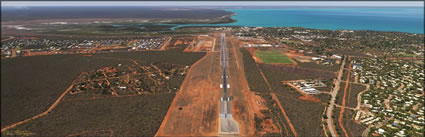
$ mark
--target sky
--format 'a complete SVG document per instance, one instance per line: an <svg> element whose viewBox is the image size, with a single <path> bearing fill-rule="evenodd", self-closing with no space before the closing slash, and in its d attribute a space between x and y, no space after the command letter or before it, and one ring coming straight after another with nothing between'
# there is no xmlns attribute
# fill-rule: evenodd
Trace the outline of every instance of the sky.
<svg viewBox="0 0 425 137"><path fill-rule="evenodd" d="M1 1L1 6L25 7L34 6L379 6L388 7L392 6L403 7L424 7L424 1L318 1L266 1L262 2L258 1Z"/></svg>

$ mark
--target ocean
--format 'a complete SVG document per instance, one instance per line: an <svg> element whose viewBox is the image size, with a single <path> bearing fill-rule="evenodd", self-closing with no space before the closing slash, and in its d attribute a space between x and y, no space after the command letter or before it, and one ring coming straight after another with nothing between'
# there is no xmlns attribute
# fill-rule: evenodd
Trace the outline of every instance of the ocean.
<svg viewBox="0 0 425 137"><path fill-rule="evenodd" d="M300 27L316 29L339 30L337 29L354 30L366 30L383 31L404 32L424 34L424 8L416 8L410 8L291 8L269 9L227 9L225 10L233 12L237 15L232 16L237 22L225 24L188 24L175 26L175 28L186 26L236 26L259 27Z"/></svg>

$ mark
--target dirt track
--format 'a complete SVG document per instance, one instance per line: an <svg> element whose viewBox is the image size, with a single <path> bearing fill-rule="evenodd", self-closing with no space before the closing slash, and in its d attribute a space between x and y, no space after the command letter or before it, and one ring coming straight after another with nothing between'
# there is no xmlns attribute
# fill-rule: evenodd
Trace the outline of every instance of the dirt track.
<svg viewBox="0 0 425 137"><path fill-rule="evenodd" d="M351 69L351 63L349 63L347 73L348 71L347 76L347 77L344 90L342 101L342 106L341 104L342 108L341 107L340 112L338 120L340 126L343 132L346 137L350 137L349 136L347 132L342 123L342 121L344 110L343 108L345 107L345 100L346 96L349 83L350 77L349 78ZM348 59L349 61L349 56Z"/></svg>
<svg viewBox="0 0 425 137"><path fill-rule="evenodd" d="M69 93L73 86L76 81L75 79L71 84L60 96L47 110L37 115L27 119L11 124L4 127L2 127L1 132L3 132L9 129L14 128L19 125L21 125L32 120L42 117L46 115L52 111L63 99L66 94ZM80 74L78 77L79 77L82 75Z"/></svg>

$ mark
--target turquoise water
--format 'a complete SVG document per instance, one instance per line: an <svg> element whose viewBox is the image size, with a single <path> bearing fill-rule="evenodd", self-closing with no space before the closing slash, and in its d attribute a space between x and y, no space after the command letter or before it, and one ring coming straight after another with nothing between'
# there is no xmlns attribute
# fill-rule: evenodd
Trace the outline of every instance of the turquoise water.
<svg viewBox="0 0 425 137"><path fill-rule="evenodd" d="M231 17L237 21L237 22L225 24L193 24L177 25L175 28L186 26L236 26L259 27L301 27L317 29L322 29L335 30L339 29L354 30L365 30L388 31L406 32L424 34L424 8L286 8L282 9L226 9L237 14Z"/></svg>

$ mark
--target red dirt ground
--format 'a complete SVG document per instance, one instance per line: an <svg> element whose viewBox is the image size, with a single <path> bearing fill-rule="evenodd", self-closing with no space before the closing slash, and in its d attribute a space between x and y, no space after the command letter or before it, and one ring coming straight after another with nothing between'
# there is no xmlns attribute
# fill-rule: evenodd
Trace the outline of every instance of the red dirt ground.
<svg viewBox="0 0 425 137"><path fill-rule="evenodd" d="M181 87L173 101L156 135L157 136L218 136L218 108L220 93L219 86L219 65L213 65L215 57L213 53L208 53L207 55L194 64L191 67Z"/></svg>
<svg viewBox="0 0 425 137"><path fill-rule="evenodd" d="M317 103L320 103L320 99L310 96L306 95L304 95L298 98L299 99L309 101Z"/></svg>
<svg viewBox="0 0 425 137"><path fill-rule="evenodd" d="M160 50L164 50L169 46L172 39L172 37L168 37L166 42L161 46Z"/></svg>
<svg viewBox="0 0 425 137"><path fill-rule="evenodd" d="M181 40L177 40L174 44L173 46L176 46L180 44L184 44L183 43Z"/></svg>

